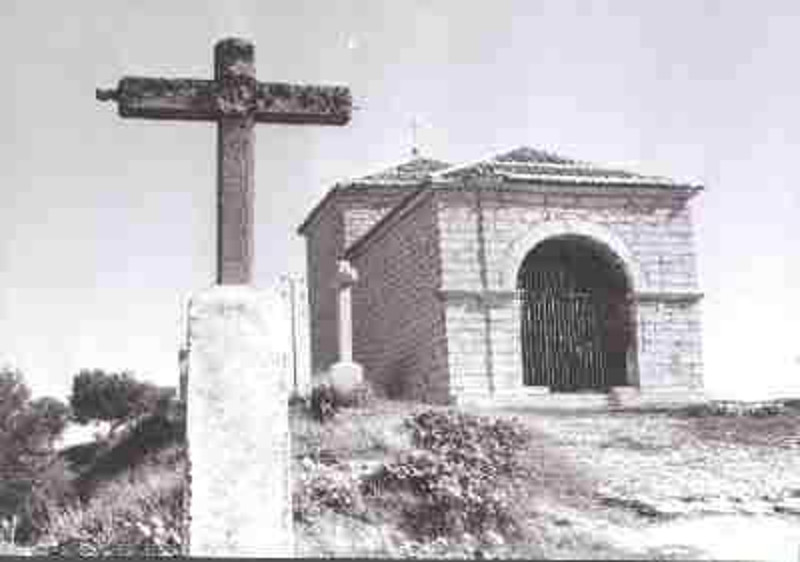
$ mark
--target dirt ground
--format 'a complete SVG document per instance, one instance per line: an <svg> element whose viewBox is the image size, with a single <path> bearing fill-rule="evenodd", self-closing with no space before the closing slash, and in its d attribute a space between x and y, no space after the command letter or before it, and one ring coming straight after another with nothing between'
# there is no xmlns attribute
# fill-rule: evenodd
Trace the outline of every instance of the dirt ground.
<svg viewBox="0 0 800 562"><path fill-rule="evenodd" d="M472 413L515 418L531 430L532 442L524 454L535 477L518 500L526 506L526 524L535 531L536 558L627 559L701 559L800 560L800 407L773 416L690 416L673 411L584 411L463 408ZM411 445L400 429L404 417L431 406L399 402L390 402L342 413L334 422L320 426L295 419L295 454L299 457L318 446L332 451L337 457L351 461L362 459L381 461ZM370 542L378 542L379 528L350 519L323 518L318 526L300 530L301 537L313 531L314 541L304 539L306 556L352 556ZM446 549L428 556L458 555ZM406 557L395 550L386 550L393 557ZM500 550L503 559L517 555Z"/></svg>
<svg viewBox="0 0 800 562"><path fill-rule="evenodd" d="M573 499L549 507L568 511L562 516L574 530L594 535L637 555L673 558L732 558L777 559L797 561L800 557L800 412L765 417L733 416L690 417L667 412L545 412L505 410L501 415L518 417L547 446L551 460L555 451L559 459L551 472L546 472L560 498L570 497L557 487L574 486Z"/></svg>

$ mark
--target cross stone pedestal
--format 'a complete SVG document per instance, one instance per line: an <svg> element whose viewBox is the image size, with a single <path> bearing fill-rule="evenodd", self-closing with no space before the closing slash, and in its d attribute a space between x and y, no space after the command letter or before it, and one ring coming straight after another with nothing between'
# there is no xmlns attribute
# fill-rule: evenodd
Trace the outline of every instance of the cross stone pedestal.
<svg viewBox="0 0 800 562"><path fill-rule="evenodd" d="M288 363L285 326L275 320L286 304L278 291L257 290L246 286L216 286L191 297L188 314L189 376L187 382L187 434L191 480L189 536L189 553L193 556L257 557L294 557L289 469L290 463L288 416Z"/></svg>
<svg viewBox="0 0 800 562"><path fill-rule="evenodd" d="M335 392L347 396L363 382L363 369L361 365L353 361L352 340L352 287L358 280L357 272L347 261L342 260L338 261L338 269L332 285L338 290L337 322L338 338L338 361L329 368L329 378Z"/></svg>

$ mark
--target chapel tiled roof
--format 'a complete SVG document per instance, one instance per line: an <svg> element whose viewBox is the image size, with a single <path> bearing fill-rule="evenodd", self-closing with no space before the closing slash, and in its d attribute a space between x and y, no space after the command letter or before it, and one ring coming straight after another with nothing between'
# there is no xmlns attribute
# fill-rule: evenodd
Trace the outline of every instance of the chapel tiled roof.
<svg viewBox="0 0 800 562"><path fill-rule="evenodd" d="M433 179L445 184L449 181L467 177L479 177L520 182L577 185L606 186L641 186L667 188L688 188L695 189L703 187L695 182L678 181L667 177L642 174L569 158L531 147L524 146L488 158L440 170L430 174Z"/></svg>
<svg viewBox="0 0 800 562"><path fill-rule="evenodd" d="M310 212L298 228L298 232L302 234L332 197L340 190L353 188L360 189L367 189L371 187L382 188L408 188L417 189L435 172L451 168L452 164L437 160L420 156L415 156L409 160L374 173L349 179L339 181L334 186Z"/></svg>
<svg viewBox="0 0 800 562"><path fill-rule="evenodd" d="M375 173L349 180L346 184L357 185L406 184L405 183L415 184L427 178L433 173L452 167L452 164L433 159L418 156L407 161Z"/></svg>

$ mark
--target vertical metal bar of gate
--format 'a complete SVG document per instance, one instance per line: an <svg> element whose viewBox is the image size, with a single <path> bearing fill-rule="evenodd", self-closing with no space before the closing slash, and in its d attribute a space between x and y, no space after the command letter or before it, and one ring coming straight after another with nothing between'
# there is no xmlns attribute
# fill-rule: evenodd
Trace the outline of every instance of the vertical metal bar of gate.
<svg viewBox="0 0 800 562"><path fill-rule="evenodd" d="M525 384L546 386L558 390L574 390L583 388L602 389L625 380L623 372L627 361L619 359L621 343L613 338L629 339L616 318L609 318L609 313L619 315L623 313L615 308L623 305L613 300L617 296L601 278L597 286L591 280L593 275L597 275L596 261L565 261L557 254L524 264L518 280L521 327L524 380Z"/></svg>

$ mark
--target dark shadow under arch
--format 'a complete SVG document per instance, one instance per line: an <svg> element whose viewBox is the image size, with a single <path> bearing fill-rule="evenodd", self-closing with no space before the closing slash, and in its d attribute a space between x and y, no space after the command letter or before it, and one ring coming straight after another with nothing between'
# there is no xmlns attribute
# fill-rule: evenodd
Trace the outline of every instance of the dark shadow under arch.
<svg viewBox="0 0 800 562"><path fill-rule="evenodd" d="M634 384L636 368L634 310L630 282L620 259L602 244L584 236L567 235L547 239L532 249L524 259L516 278L521 302L521 324L523 379L525 385L546 386L555 391L603 391L615 386Z"/></svg>

